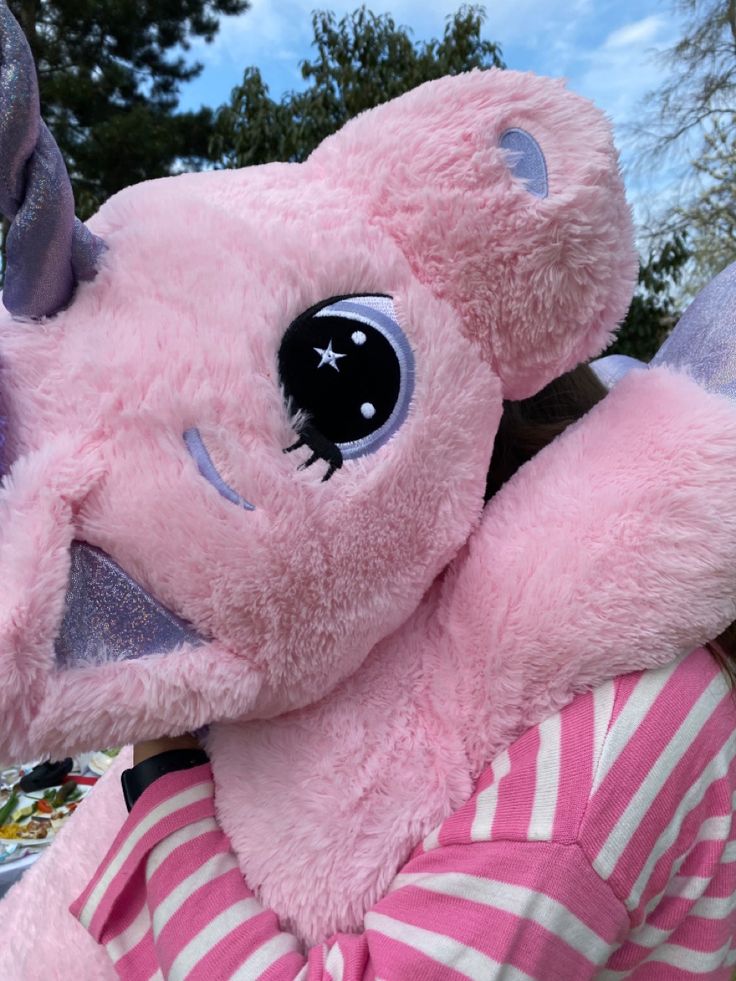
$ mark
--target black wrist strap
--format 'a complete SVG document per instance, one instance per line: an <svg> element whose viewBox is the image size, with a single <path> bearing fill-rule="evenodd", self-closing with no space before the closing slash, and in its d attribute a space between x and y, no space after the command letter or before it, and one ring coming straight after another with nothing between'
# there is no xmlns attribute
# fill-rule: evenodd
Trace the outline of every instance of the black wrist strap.
<svg viewBox="0 0 736 981"><path fill-rule="evenodd" d="M129 812L142 794L155 780L168 773L205 764L210 761L203 749L195 748L171 749L151 757L124 771L121 776L121 781L125 802Z"/></svg>

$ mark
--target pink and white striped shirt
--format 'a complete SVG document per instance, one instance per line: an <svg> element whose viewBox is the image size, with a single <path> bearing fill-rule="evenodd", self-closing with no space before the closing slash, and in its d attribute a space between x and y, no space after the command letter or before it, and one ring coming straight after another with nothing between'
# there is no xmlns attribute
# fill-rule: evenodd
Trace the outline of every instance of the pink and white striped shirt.
<svg viewBox="0 0 736 981"><path fill-rule="evenodd" d="M433 981L469 978L485 981L581 981L585 979L729 979L736 961L736 835L732 814L736 781L736 702L711 655L701 649L663 669L624 676L576 699L562 711L525 733L482 774L472 798L417 847L387 893L366 915L362 934L339 934L307 952L253 896L214 817L213 785L208 765L163 776L142 795L93 879L71 910L109 953L121 979L321 981Z"/></svg>

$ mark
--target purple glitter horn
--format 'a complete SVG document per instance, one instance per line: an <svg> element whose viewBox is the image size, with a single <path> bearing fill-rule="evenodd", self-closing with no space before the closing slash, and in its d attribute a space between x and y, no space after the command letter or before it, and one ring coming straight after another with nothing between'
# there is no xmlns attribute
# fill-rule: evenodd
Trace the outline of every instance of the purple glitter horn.
<svg viewBox="0 0 736 981"><path fill-rule="evenodd" d="M6 243L6 259L3 303L13 316L35 319L53 315L69 303L78 282L95 278L97 260L105 248L104 242L93 234L75 217L72 187L59 149L41 118L38 85L33 59L27 40L4 0L0 0L0 212L11 222Z"/></svg>

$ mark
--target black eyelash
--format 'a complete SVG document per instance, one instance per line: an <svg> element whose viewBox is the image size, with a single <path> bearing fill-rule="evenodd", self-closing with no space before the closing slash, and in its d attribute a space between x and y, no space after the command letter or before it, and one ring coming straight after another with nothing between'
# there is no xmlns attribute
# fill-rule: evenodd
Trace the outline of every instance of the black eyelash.
<svg viewBox="0 0 736 981"><path fill-rule="evenodd" d="M299 465L298 469L302 470L312 465L320 459L325 461L328 465L328 469L322 479L323 482L329 480L336 470L342 467L343 461L342 453L334 443L327 439L313 427L306 425L300 432L297 442L284 449L283 453L290 453L303 446L307 446L312 452L311 456Z"/></svg>

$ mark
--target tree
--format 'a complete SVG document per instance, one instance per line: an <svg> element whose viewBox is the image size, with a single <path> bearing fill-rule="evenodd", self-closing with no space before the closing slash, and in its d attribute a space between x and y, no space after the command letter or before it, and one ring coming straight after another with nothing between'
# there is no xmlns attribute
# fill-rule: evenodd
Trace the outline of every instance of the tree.
<svg viewBox="0 0 736 981"><path fill-rule="evenodd" d="M692 258L689 278L692 292L736 258L736 128L736 0L673 0L673 12L683 18L682 37L664 56L668 73L659 89L648 97L649 109L639 130L642 141L644 162L661 161L663 153L678 154L687 164L680 193L658 222L653 236L661 240L686 235Z"/></svg>
<svg viewBox="0 0 736 981"><path fill-rule="evenodd" d="M678 204L670 214L669 234L687 234L693 260L691 264L694 281L702 285L736 258L736 136L736 112L711 121L707 131L703 135L700 153L691 163L696 177L695 188L682 204Z"/></svg>
<svg viewBox="0 0 736 981"><path fill-rule="evenodd" d="M179 87L199 74L202 66L184 57L194 36L211 42L217 32L221 15L237 15L249 7L249 0L89 0L11 0L9 5L27 35L38 68L42 113L60 147L73 181L80 218L88 217L109 195L136 181L170 174L172 170L206 158L213 122L211 110L177 113Z"/></svg>
<svg viewBox="0 0 736 981"><path fill-rule="evenodd" d="M338 20L334 13L324 11L313 13L315 57L301 63L301 75L308 84L303 91L286 93L279 101L272 99L257 67L245 70L242 84L233 90L230 103L218 110L211 150L220 167L233 167L277 161L302 161L327 136L337 130L350 118L371 107L394 98L425 81L475 68L503 67L499 45L480 37L486 14L482 7L465 5L448 18L443 37L425 42L413 42L409 28L398 26L390 15L373 14L365 6Z"/></svg>

